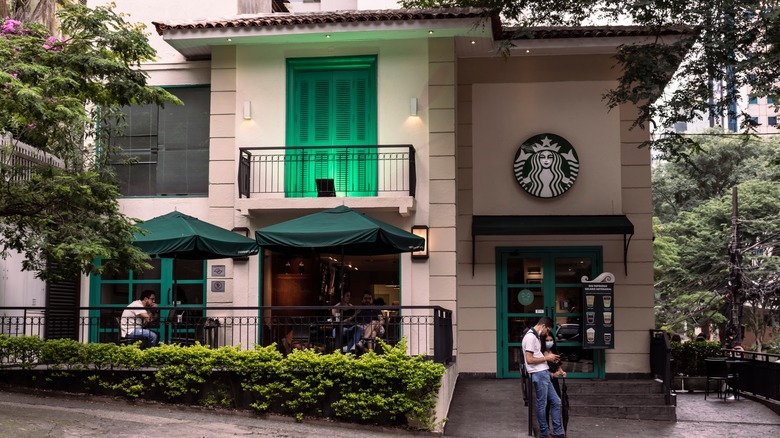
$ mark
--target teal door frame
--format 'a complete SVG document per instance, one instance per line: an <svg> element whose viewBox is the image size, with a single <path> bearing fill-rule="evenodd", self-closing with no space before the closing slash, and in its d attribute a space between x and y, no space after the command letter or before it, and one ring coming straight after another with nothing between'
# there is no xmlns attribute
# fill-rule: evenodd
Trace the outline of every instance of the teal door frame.
<svg viewBox="0 0 780 438"><path fill-rule="evenodd" d="M576 301L570 305L581 308L582 292L582 284L578 277L566 282L556 282L556 259L567 258L588 258L591 262L590 271L583 274L592 278L603 271L603 248L594 246L582 247L496 247L496 254L497 378L520 378L518 361L522 361L522 340L521 327L533 326L540 317L547 316L556 321L556 333L559 319L581 318L582 314L578 312L573 312L573 308L561 309L555 293L559 290L578 291ZM510 272L509 263L519 259L536 259L540 265L539 279L518 278ZM603 350L587 350L593 354L593 372L572 372L566 370L570 377L579 378L604 378L604 366L605 358ZM577 349L581 344L581 337L576 341L559 341L557 346Z"/></svg>

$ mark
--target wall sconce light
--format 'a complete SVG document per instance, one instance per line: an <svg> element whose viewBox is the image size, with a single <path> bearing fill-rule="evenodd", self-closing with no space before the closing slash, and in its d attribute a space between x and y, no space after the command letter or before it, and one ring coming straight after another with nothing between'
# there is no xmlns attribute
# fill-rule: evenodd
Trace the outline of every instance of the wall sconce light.
<svg viewBox="0 0 780 438"><path fill-rule="evenodd" d="M418 114L418 100L415 96L410 99L410 116L417 116Z"/></svg>
<svg viewBox="0 0 780 438"><path fill-rule="evenodd" d="M414 225L411 229L412 234L413 234L424 239L424 245L422 249L418 251L412 252L411 256L413 260L424 260L429 258L429 250L428 239L429 227L425 225Z"/></svg>
<svg viewBox="0 0 780 438"><path fill-rule="evenodd" d="M231 231L242 235L246 237L249 237L250 232L249 228L245 227L235 227L231 229ZM248 261L250 257L246 256L241 256L237 257L232 258L234 262L239 262Z"/></svg>
<svg viewBox="0 0 780 438"><path fill-rule="evenodd" d="M243 106L243 119L246 120L251 120L252 116L251 115L251 101L244 101Z"/></svg>

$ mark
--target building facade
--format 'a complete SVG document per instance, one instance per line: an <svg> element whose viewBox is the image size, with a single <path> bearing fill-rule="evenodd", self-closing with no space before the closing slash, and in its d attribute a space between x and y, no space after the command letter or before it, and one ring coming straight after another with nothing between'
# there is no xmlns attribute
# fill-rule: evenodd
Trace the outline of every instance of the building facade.
<svg viewBox="0 0 780 438"><path fill-rule="evenodd" d="M654 328L650 150L637 148L650 134L631 126L637 111L631 104L609 110L600 96L619 79L613 55L619 45L644 39L637 28L538 28L533 39L516 40L507 58L498 53L509 33L496 18L483 18L481 10L365 10L365 2L290 2L291 12L274 12L275 2L142 1L118 3L130 20L148 24L159 60L142 66L152 85L165 87L184 101L185 107L128 109L128 129L122 144L128 154L140 158L135 165L117 165L123 187L122 212L144 220L177 210L251 237L260 228L343 204L408 231L415 225L428 226L429 258L417 261L408 254L344 260L354 268L347 281L353 291L369 290L388 304L441 306L454 312L455 361L449 374L476 373L505 378L519 377L521 333L545 314L556 320L559 341L572 377L649 376L649 330ZM143 287L157 290L159 303L216 306L329 305L339 298L332 285L331 255L282 255L266 252L246 260L193 261L174 268L170 260L157 260L156 270L137 276L84 279L81 294L81 305L126 305ZM613 293L596 317L609 328L606 345L588 345L587 325L593 323L582 277L591 280L604 272L613 273Z"/></svg>

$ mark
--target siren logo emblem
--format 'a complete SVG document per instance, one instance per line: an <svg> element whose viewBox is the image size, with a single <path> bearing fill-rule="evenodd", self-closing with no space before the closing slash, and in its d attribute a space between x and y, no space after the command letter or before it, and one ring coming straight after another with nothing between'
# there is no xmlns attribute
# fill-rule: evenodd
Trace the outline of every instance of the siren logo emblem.
<svg viewBox="0 0 780 438"><path fill-rule="evenodd" d="M542 198L553 198L566 192L576 181L579 171L579 162L576 152L570 143L563 138L554 134L546 133L531 137L522 144L518 150L513 165L515 177L522 188L531 195Z"/></svg>

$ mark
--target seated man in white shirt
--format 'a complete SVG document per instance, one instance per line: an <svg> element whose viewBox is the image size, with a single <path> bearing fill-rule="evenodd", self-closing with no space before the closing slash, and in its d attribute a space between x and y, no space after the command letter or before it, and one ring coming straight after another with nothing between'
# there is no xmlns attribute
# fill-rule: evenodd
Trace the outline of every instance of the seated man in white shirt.
<svg viewBox="0 0 780 438"><path fill-rule="evenodd" d="M157 307L155 291L149 290L144 290L141 294L140 299L132 302L128 306L123 312L120 321L120 328L122 337L131 340L142 340L141 349L152 347L158 345L158 337L157 333L145 327L158 318L158 314L150 310Z"/></svg>

